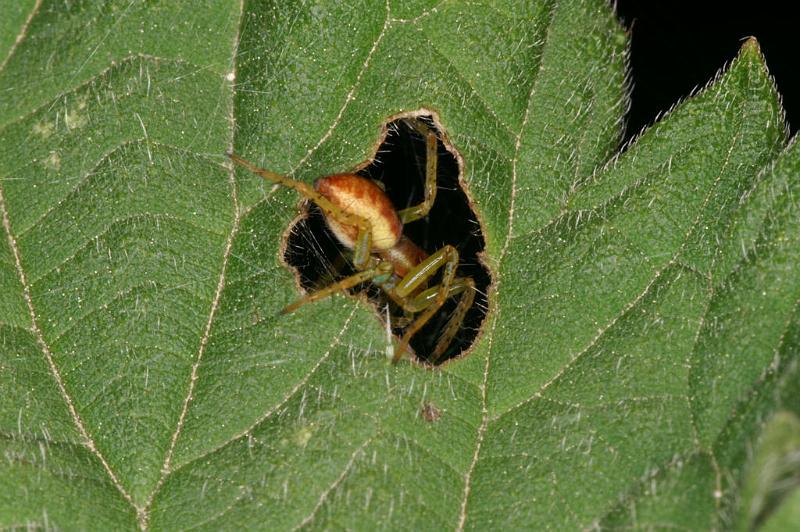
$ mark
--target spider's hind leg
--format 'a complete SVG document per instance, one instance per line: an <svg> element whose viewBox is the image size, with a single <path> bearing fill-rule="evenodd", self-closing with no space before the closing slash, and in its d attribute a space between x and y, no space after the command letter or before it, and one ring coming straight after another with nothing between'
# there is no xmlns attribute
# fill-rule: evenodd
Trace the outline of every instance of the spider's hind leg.
<svg viewBox="0 0 800 532"><path fill-rule="evenodd" d="M436 364L448 348L460 329L467 312L472 306L475 296L475 284L472 278L463 278L456 281L463 281L465 287L456 308L451 315L447 323L438 339L434 350L428 358L431 363Z"/></svg>
<svg viewBox="0 0 800 532"><path fill-rule="evenodd" d="M404 333L399 346L394 355L393 362L397 362L403 355L407 349L411 339L431 318L442 306L450 294L455 277L455 273L459 263L459 252L452 246L446 245L413 268L394 288L396 296L402 299L409 299L407 310L415 310L424 309L421 314ZM416 297L412 295L431 278L440 268L443 268L440 284L424 291Z"/></svg>

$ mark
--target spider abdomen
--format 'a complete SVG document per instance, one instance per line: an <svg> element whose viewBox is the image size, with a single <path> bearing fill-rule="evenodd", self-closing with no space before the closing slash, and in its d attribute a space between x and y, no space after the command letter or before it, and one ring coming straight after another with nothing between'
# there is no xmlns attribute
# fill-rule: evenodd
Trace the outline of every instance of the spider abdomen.
<svg viewBox="0 0 800 532"><path fill-rule="evenodd" d="M372 250L377 251L388 250L395 246L402 236L402 225L394 205L382 189L370 179L354 174L335 174L315 180L315 189L344 212L356 215L368 221L372 230ZM325 216L326 223L340 242L349 249L355 248L358 231L356 226L341 223L330 216Z"/></svg>

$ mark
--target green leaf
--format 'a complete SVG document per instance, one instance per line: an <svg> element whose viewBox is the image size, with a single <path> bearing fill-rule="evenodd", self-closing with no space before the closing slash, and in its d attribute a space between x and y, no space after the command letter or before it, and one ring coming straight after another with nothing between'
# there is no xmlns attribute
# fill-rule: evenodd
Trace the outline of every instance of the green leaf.
<svg viewBox="0 0 800 532"><path fill-rule="evenodd" d="M605 1L469 2L374 2L205 2L14 3L0 24L0 382L0 525L89 529L266 528L452 528L459 529L633 527L730 528L751 519L742 505L754 497L752 448L771 414L779 408L799 412L800 263L800 146L787 142L780 103L754 39L712 83L668 113L616 156L626 105L625 34ZM399 113L433 112L463 160L463 177L481 222L492 276L487 319L471 353L434 370L413 364L387 365L384 354L391 341L368 304L338 295L284 316L277 312L299 294L280 256L283 234L297 212L297 196L229 166L227 150L304 181L353 168L374 155L384 125ZM764 525L791 524L794 490ZM425 407L439 410L438 420L421 415Z"/></svg>
<svg viewBox="0 0 800 532"><path fill-rule="evenodd" d="M770 518L764 524L760 530L767 532L778 532L797 529L800 525L800 490L795 489L786 499Z"/></svg>
<svg viewBox="0 0 800 532"><path fill-rule="evenodd" d="M800 526L800 513L798 504L800 488L800 420L790 412L779 412L773 416L765 427L755 453L755 457L749 465L741 495L739 530L753 530L762 522L764 529L779 530L790 530Z"/></svg>

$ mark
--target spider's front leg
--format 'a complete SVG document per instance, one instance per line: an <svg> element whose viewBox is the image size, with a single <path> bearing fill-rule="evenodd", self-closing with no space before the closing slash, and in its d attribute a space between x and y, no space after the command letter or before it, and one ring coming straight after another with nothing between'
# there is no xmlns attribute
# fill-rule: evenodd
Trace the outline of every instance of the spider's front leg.
<svg viewBox="0 0 800 532"><path fill-rule="evenodd" d="M315 203L322 211L329 226L342 244L353 251L353 265L359 272L318 291L307 295L284 308L281 313L292 312L304 304L312 302L367 281L386 282L393 272L392 265L371 256L374 248L385 249L394 246L401 236L402 225L390 201L378 186L363 177L353 174L337 174L318 179L313 188L307 184L256 166L252 163L232 153L227 154L233 162L270 181L297 191L304 197Z"/></svg>
<svg viewBox="0 0 800 532"><path fill-rule="evenodd" d="M398 215L403 224L418 220L426 216L431 209L436 199L437 187L437 166L438 162L437 145L437 138L435 133L423 123L417 124L412 123L413 128L421 132L423 126L426 145L426 172L424 200L418 204L399 211Z"/></svg>
<svg viewBox="0 0 800 532"><path fill-rule="evenodd" d="M389 262L377 260L377 264L354 274L317 291L308 294L283 308L279 313L284 314L293 312L303 305L323 299L333 294L353 287L365 282L370 281L377 283L385 282L393 273L393 266Z"/></svg>
<svg viewBox="0 0 800 532"><path fill-rule="evenodd" d="M359 223L353 249L353 266L359 271L324 288L308 294L283 308L280 313L285 314L295 311L302 305L323 299L333 294L353 287L365 282L370 281L380 284L389 280L394 272L394 268L389 262L378 259L372 256L372 230L368 221L356 218ZM353 215L342 210L334 203L332 209L327 215L337 222L342 223L342 219L353 221Z"/></svg>

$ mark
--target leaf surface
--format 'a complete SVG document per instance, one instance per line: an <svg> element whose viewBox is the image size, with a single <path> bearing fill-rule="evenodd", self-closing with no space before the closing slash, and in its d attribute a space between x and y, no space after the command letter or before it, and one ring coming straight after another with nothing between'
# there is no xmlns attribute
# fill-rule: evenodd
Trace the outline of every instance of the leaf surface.
<svg viewBox="0 0 800 532"><path fill-rule="evenodd" d="M0 466L0 524L68 528L538 528L637 527L729 528L753 519L737 505L750 494L747 449L757 441L764 419L779 407L796 411L800 240L798 144L787 142L779 99L754 39L709 85L679 105L616 156L626 108L625 35L604 0L529 2L270 3L157 4L126 2L102 4L20 3L0 28L0 359L0 433L6 459ZM283 316L277 311L298 296L293 277L280 260L281 239L297 211L297 195L232 168L222 155L229 148L264 167L308 182L321 175L346 171L373 157L384 125L400 112L433 112L463 160L463 179L480 218L493 279L484 329L469 356L432 370L411 364L386 365L387 338L372 308L339 295ZM774 525L793 518L786 501L764 521ZM442 417L428 421L421 410L435 407Z"/></svg>

